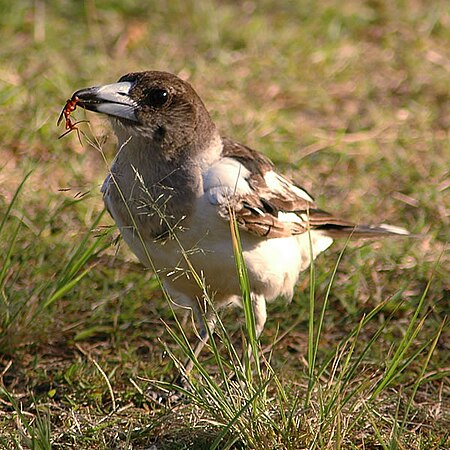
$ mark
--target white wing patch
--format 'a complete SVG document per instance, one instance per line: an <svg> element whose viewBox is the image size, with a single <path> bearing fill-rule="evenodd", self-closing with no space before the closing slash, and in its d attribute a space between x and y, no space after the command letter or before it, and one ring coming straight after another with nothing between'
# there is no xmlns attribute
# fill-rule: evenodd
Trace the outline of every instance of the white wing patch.
<svg viewBox="0 0 450 450"><path fill-rule="evenodd" d="M293 192L300 197L308 201L313 203L314 201L314 199L305 191L297 186L293 184L290 185L290 186Z"/></svg>
<svg viewBox="0 0 450 450"><path fill-rule="evenodd" d="M306 221L301 217L299 217L296 213L290 212L285 212L279 211L277 217L281 222L290 223L298 223L304 225Z"/></svg>
<svg viewBox="0 0 450 450"><path fill-rule="evenodd" d="M264 175L264 179L269 190L275 194L285 194L287 189L289 192L289 190L297 196L309 202L315 202L305 191L291 183L291 182L274 171L269 171Z"/></svg>
<svg viewBox="0 0 450 450"><path fill-rule="evenodd" d="M210 202L214 204L219 204L223 203L229 198L234 195L245 195L252 194L252 190L246 179L250 173L248 169L244 167L241 163L231 158L226 157L213 164L203 175L203 182L204 190Z"/></svg>

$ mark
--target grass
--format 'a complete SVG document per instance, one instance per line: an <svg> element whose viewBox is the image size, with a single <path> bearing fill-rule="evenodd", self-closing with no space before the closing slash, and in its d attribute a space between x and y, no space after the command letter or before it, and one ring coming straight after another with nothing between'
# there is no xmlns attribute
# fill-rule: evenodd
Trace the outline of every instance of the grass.
<svg viewBox="0 0 450 450"><path fill-rule="evenodd" d="M0 447L9 448L161 448L332 448L437 449L449 446L450 402L448 344L448 237L449 60L450 16L446 2L326 1L316 5L311 2L154 2L112 1L60 2L35 0L1 4L0 80L2 153L0 182ZM196 336L171 311L152 273L136 264L104 211L99 190L114 154L114 140L103 118L77 110L74 117L91 121L80 127L99 145L82 147L74 133L58 141L57 117L67 98L78 88L117 80L124 72L147 69L169 70L189 79L201 95L222 132L268 154L282 170L315 195L320 206L356 221L393 223L420 235L417 239L337 243L302 277L291 305L278 302L268 306L269 318L259 346L252 333L251 309L222 312L213 338L194 366L190 388L182 402L158 402L162 390L172 390L178 362L188 357ZM249 344L258 359L240 361Z"/></svg>

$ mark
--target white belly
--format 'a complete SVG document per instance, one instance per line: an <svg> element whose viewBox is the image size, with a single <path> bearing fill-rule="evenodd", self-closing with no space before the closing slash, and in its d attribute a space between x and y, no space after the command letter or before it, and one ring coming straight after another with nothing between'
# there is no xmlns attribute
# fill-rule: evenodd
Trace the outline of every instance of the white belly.
<svg viewBox="0 0 450 450"><path fill-rule="evenodd" d="M170 294L182 304L189 304L196 298L202 298L202 290L188 265L191 264L197 275L204 283L217 306L231 302L236 302L241 293L233 255L229 223L218 216L215 206L203 197L198 200L197 207L192 216L179 224L184 227L183 231L177 231L176 236L168 239L163 243L154 241L143 229L140 235L134 228L120 219L123 215L116 214L115 207L105 195L105 201L126 242L142 263L146 266L157 270ZM279 296L291 298L299 272L306 269L310 263L310 240L307 233L284 238L264 239L242 231L241 236L243 253L247 268L252 292L262 295L269 301ZM318 231L311 231L311 237L314 257L331 245L332 239L323 235Z"/></svg>

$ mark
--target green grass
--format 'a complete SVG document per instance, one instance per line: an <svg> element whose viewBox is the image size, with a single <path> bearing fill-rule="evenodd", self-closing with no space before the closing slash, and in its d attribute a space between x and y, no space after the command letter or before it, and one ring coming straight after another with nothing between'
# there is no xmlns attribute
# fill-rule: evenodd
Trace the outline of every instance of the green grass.
<svg viewBox="0 0 450 450"><path fill-rule="evenodd" d="M301 2L156 2L111 1L35 1L1 2L0 131L3 140L0 169L0 448L148 448L155 442L159 448L340 448L445 449L449 443L450 408L448 231L449 67L450 12L446 1ZM406 227L419 236L413 239L337 243L301 276L292 304L277 302L268 306L269 319L259 346L252 332L251 309L221 312L216 332L196 362L184 401L158 402L161 391L172 390L178 362L189 356L196 336L171 309L151 272L136 264L104 210L99 190L114 154L114 140L104 118L76 110L74 117L91 121L79 126L96 144L81 146L74 133L60 140L56 121L66 99L78 88L114 81L126 72L147 69L168 70L189 79L206 103L222 132L266 153L286 173L315 195L321 207L358 222L386 222ZM257 358L241 360L249 344ZM246 296L245 270L241 264L238 268Z"/></svg>

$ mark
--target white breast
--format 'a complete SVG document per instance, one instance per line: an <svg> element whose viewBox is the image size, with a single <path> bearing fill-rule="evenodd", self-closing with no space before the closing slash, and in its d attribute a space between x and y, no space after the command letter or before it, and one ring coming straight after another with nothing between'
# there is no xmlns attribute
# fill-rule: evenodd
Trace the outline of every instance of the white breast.
<svg viewBox="0 0 450 450"><path fill-rule="evenodd" d="M250 193L251 189L246 180L249 171L237 161L230 158L223 158L206 171L203 178L204 193L198 197L193 214L182 221L183 231L176 234L179 240L172 238L163 243L154 241L146 235L139 236L134 229L121 222L116 206L108 193L106 180L104 186L105 201L127 244L144 265L156 268L163 278L170 293L185 303L202 295L202 291L188 267L187 258L199 277L206 281L210 295L214 296L217 305L234 301L241 293L236 271L231 242L229 223L217 214L217 205L225 201L228 196L234 193ZM291 298L300 271L305 270L309 265L311 252L314 257L331 245L332 239L317 231L311 231L311 240L307 233L290 237L271 239L264 239L245 232L241 233L243 253L249 274L251 287L254 293L263 295L269 301L281 296ZM292 213L283 213L282 220L302 220ZM312 244L312 252L310 248L310 240Z"/></svg>

